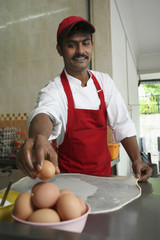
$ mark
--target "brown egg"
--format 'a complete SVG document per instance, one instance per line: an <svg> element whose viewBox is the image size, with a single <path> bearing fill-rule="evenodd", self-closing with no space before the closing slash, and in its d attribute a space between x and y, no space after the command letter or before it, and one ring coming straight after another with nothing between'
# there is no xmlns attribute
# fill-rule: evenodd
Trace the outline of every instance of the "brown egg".
<svg viewBox="0 0 160 240"><path fill-rule="evenodd" d="M71 191L67 189L61 189L60 192L60 196L58 197L60 197L65 194L72 194L73 195L72 191Z"/></svg>
<svg viewBox="0 0 160 240"><path fill-rule="evenodd" d="M32 222L47 223L51 222L53 223L60 222L60 218L56 211L52 210L54 209L45 208L43 209L39 209L33 212L31 216L26 220Z"/></svg>
<svg viewBox="0 0 160 240"><path fill-rule="evenodd" d="M47 180L51 178L55 175L55 168L52 162L48 161L49 160L44 160L44 165L42 169L38 172L37 177L42 180Z"/></svg>
<svg viewBox="0 0 160 240"><path fill-rule="evenodd" d="M80 201L81 211L81 215L84 215L86 213L87 209L87 207L85 203L81 198L77 196L78 200Z"/></svg>
<svg viewBox="0 0 160 240"><path fill-rule="evenodd" d="M42 183L44 184L39 184L35 190L33 195L32 196L32 201L37 208L49 208L53 206L57 201L59 197L59 190L57 186L55 184L47 182Z"/></svg>
<svg viewBox="0 0 160 240"><path fill-rule="evenodd" d="M57 209L57 211L62 221L69 220L80 217L81 215L81 207L80 202L77 197L71 194L63 194L58 200L56 205Z"/></svg>
<svg viewBox="0 0 160 240"><path fill-rule="evenodd" d="M39 182L37 183L32 187L31 192L34 193L39 186L45 183L46 182Z"/></svg>
<svg viewBox="0 0 160 240"><path fill-rule="evenodd" d="M27 192L23 192L25 193L21 193L17 198L15 202L13 210L13 214L17 217L23 220L25 220L32 214L35 209L35 208L31 200L32 196L32 194Z"/></svg>

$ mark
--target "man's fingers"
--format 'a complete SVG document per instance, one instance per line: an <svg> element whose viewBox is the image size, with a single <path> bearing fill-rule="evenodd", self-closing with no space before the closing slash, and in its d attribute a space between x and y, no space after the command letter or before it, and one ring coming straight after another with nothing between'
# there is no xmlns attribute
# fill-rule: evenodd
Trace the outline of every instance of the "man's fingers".
<svg viewBox="0 0 160 240"><path fill-rule="evenodd" d="M33 163L32 149L34 145L34 141L31 139L27 139L25 142L20 148L17 154L16 159L17 167L26 175L30 177L34 178L36 177L36 173Z"/></svg>
<svg viewBox="0 0 160 240"><path fill-rule="evenodd" d="M43 136L37 136L35 140L34 150L34 154L36 161L36 167L37 171L39 171L43 168L44 160L47 159L47 154L49 150L50 144L47 139Z"/></svg>
<svg viewBox="0 0 160 240"><path fill-rule="evenodd" d="M26 169L26 165L27 167L30 171L34 171L35 169L33 163L33 158L32 151L34 144L34 143L33 139L28 139L24 142L26 143L23 145L21 150L22 152L23 159L20 161L23 161L24 166Z"/></svg>
<svg viewBox="0 0 160 240"><path fill-rule="evenodd" d="M139 181L147 181L149 177L150 178L152 174L152 172L153 170L147 165L141 169L141 175L139 179Z"/></svg>
<svg viewBox="0 0 160 240"><path fill-rule="evenodd" d="M149 166L149 165L143 162L140 162L136 161L132 163L134 164L132 165L134 173L135 173L135 177L138 178L139 181L147 181L148 179L152 174L152 170Z"/></svg>
<svg viewBox="0 0 160 240"><path fill-rule="evenodd" d="M50 145L47 156L48 161L49 160L54 164L55 168L55 173L58 174L60 173L60 170L58 166L58 156L56 152L51 145Z"/></svg>
<svg viewBox="0 0 160 240"><path fill-rule="evenodd" d="M33 178L36 178L37 174L37 172L41 170L43 168L44 160L46 159L50 161L54 164L55 168L55 173L59 175L60 171L58 167L58 158L57 154L49 142L47 138L41 135L39 135L35 138L30 138L26 140L24 144L20 148L16 158L17 166L20 170L21 169L24 174L29 176Z"/></svg>
<svg viewBox="0 0 160 240"><path fill-rule="evenodd" d="M60 170L59 167L56 167L55 175L56 174L60 174Z"/></svg>

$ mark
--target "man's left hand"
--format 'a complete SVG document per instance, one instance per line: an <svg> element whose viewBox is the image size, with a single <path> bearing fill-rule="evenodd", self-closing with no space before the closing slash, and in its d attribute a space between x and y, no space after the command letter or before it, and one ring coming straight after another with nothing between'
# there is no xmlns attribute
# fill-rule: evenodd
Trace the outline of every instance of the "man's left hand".
<svg viewBox="0 0 160 240"><path fill-rule="evenodd" d="M147 181L149 177L151 177L153 169L152 171L152 169L149 165L143 162L136 160L138 161L134 161L132 165L132 166L136 179L137 177L139 181Z"/></svg>

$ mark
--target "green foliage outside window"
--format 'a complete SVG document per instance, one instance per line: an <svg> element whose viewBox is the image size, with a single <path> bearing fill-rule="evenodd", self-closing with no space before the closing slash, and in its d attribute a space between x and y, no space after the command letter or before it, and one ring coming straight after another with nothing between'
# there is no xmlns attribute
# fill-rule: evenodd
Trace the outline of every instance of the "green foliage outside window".
<svg viewBox="0 0 160 240"><path fill-rule="evenodd" d="M160 112L160 84L142 84L142 86L145 92L145 96L141 96L139 99L140 110L140 114L159 114Z"/></svg>

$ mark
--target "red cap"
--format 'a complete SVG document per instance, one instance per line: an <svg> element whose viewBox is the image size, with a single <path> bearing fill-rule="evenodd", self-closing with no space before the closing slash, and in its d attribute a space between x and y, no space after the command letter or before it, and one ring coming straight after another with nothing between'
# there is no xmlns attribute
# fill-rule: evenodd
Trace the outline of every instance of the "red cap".
<svg viewBox="0 0 160 240"><path fill-rule="evenodd" d="M70 31L76 24L80 22L84 22L84 24L88 25L88 29L92 32L90 33L94 33L95 31L95 29L93 25L89 22L83 18L78 16L72 16L65 18L59 25L57 32L57 41L58 41L60 34L64 31L65 31L65 35L63 36L67 36Z"/></svg>

